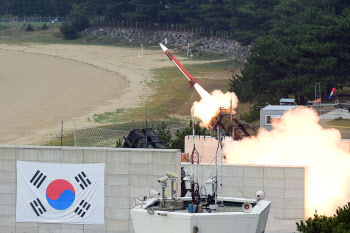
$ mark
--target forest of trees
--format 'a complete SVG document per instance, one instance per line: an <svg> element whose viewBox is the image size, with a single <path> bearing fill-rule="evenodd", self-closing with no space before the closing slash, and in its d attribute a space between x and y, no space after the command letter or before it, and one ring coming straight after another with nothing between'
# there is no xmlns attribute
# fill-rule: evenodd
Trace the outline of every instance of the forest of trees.
<svg viewBox="0 0 350 233"><path fill-rule="evenodd" d="M83 15L91 19L97 16L106 16L110 19L119 20L155 23L185 24L191 26L204 26L209 29L217 31L229 31L238 39L245 44L248 44L256 38L263 35L267 30L271 29L271 24L274 13L274 7L279 4L280 0L157 0L72 0L0 0L0 15L25 16L68 16Z"/></svg>
<svg viewBox="0 0 350 233"><path fill-rule="evenodd" d="M67 16L80 20L69 24L65 24L63 28L68 33L75 30L82 30L88 25L89 21L99 16L105 16L109 19L153 23L159 23L184 24L194 26L204 26L208 29L226 31L244 45L253 44L253 50L240 74L233 77L230 84L230 90L236 92L241 102L254 101L257 107L261 106L268 102L272 104L277 102L282 97L295 97L297 104L306 104L308 100L314 100L314 84L320 82L322 90L330 91L332 87L341 88L349 85L350 67L350 0L157 0L21 0L0 0L0 14L16 16ZM69 39L75 39L78 35L73 33Z"/></svg>
<svg viewBox="0 0 350 233"><path fill-rule="evenodd" d="M236 75L231 81L231 90L236 92L242 102L255 100L258 106L263 106L266 102L277 104L280 98L293 96L299 105L307 104L307 100L314 100L314 89L315 83L320 83L322 89L329 93L333 87L340 88L349 85L350 79L350 2L344 1L302 0L281 0L279 5L275 7L273 19L271 23L271 29L266 32L264 36L257 40L251 54L240 75Z"/></svg>
<svg viewBox="0 0 350 233"><path fill-rule="evenodd" d="M131 21L154 23L186 24L192 26L204 26L209 29L217 31L227 31L242 43L247 44L264 35L275 26L277 20L281 20L281 14L285 14L284 17L296 13L304 7L310 6L322 9L324 13L340 15L344 9L350 5L349 1L345 0L307 0L309 1L297 0L286 1L280 0L0 0L0 15L25 16L68 16L83 15L88 18L92 19L97 16L107 16L109 19ZM290 2L289 7L285 2Z"/></svg>

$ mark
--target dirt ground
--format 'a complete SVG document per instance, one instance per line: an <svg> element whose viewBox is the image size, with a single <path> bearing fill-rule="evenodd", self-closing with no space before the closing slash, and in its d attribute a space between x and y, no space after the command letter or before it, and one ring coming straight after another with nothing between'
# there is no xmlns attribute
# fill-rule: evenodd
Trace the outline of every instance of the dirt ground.
<svg viewBox="0 0 350 233"><path fill-rule="evenodd" d="M130 47L131 48L119 47L82 45L38 44L10 45L0 44L0 107L3 111L0 117L0 144L39 144L59 134L62 119L64 123L65 131L74 129L99 125L92 121L94 114L136 107L142 103L145 92L145 82L152 80L151 69L172 65L161 50L145 50L143 58L139 58L140 48ZM184 64L196 63L192 61L183 61Z"/></svg>

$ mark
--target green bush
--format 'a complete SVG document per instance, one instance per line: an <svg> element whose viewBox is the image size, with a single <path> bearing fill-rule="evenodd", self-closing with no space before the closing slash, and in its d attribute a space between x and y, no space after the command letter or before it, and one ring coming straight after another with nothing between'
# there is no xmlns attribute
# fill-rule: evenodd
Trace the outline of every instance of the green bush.
<svg viewBox="0 0 350 233"><path fill-rule="evenodd" d="M175 135L172 135L170 131L164 123L161 125L157 125L155 128L155 132L166 147L172 149L181 149L182 152L184 152L184 138L189 135L192 135L193 131L192 133L193 128L192 121L190 121L188 126L185 128L176 131ZM200 122L196 122L198 123L195 126L195 134L205 136L203 135L208 135L211 133L205 128L200 127Z"/></svg>
<svg viewBox="0 0 350 233"><path fill-rule="evenodd" d="M44 26L43 24L41 28L43 30L47 30L48 28L48 27L45 22Z"/></svg>
<svg viewBox="0 0 350 233"><path fill-rule="evenodd" d="M305 233L346 233L350 232L350 202L343 207L338 207L336 213L333 217L329 217L322 215L318 215L317 212L314 214L314 218L310 218L304 221L304 220L296 223L298 231Z"/></svg>
<svg viewBox="0 0 350 233"><path fill-rule="evenodd" d="M65 24L64 22L60 28L60 32L64 35L62 36L66 39L72 40L77 38L78 36L78 30L70 23L65 22Z"/></svg>
<svg viewBox="0 0 350 233"><path fill-rule="evenodd" d="M65 39L69 39L72 40L77 38L78 37L78 33L87 28L88 26L89 28L89 22L88 18L84 17L78 17L70 23L67 22L63 23L60 29L60 31L63 35Z"/></svg>
<svg viewBox="0 0 350 233"><path fill-rule="evenodd" d="M80 17L76 18L76 19L72 21L72 25L79 31L82 31L90 26L90 24L88 18L84 17Z"/></svg>
<svg viewBox="0 0 350 233"><path fill-rule="evenodd" d="M251 123L249 122L253 122L260 119L260 110L258 109L252 109L251 111L243 115L244 118L246 122Z"/></svg>
<svg viewBox="0 0 350 233"><path fill-rule="evenodd" d="M25 27L25 31L34 31L34 29L32 25L30 24L29 24Z"/></svg>

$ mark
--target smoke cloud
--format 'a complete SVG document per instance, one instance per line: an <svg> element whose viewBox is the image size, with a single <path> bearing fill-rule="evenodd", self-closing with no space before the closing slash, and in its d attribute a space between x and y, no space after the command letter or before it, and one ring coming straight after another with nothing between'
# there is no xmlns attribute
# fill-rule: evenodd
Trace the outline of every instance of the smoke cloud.
<svg viewBox="0 0 350 233"><path fill-rule="evenodd" d="M231 104L232 99L232 104L233 114L235 114L234 108L236 110L238 103L238 99L235 93L229 93L231 92L224 93L218 89L214 91L210 94L202 88L199 84L195 84L194 86L197 91L201 97L201 99L198 103L197 101L193 103L192 110L194 109L194 116L200 118L202 121L202 126L208 127L210 122L213 117L219 115L220 107L224 108L229 109Z"/></svg>
<svg viewBox="0 0 350 233"><path fill-rule="evenodd" d="M268 131L261 128L256 137L251 137L235 143L228 141L224 142L223 150L227 157L227 163L270 165L296 165L307 166L309 169L309 182L308 186L309 192L307 207L308 216L312 216L315 210L320 214L330 215L334 214L338 206L343 206L349 201L350 153L342 149L340 145L341 136L339 131L335 129L325 129L320 125L318 116L315 111L305 107L299 107L295 109L287 111L283 116L280 122L273 124L273 131Z"/></svg>
<svg viewBox="0 0 350 233"><path fill-rule="evenodd" d="M226 155L227 163L238 164L271 165L294 166L304 166L308 167L308 183L306 188L309 192L307 197L308 201L305 205L306 211L308 216L312 216L316 209L319 214L331 215L334 214L337 207L345 205L350 199L350 167L350 153L341 148L341 135L339 131L335 129L324 129L319 123L319 119L318 115L314 110L300 106L293 110L287 111L279 121L273 122L273 131L268 131L264 129L260 129L257 135L240 141L233 141L227 138L223 143L223 150ZM202 120L202 125L208 127L212 118L218 115L221 107L229 109L231 100L233 109L237 109L238 99L235 93L226 93L216 90L210 94L199 85L195 83L195 88L201 97L201 101L193 103L194 115Z"/></svg>

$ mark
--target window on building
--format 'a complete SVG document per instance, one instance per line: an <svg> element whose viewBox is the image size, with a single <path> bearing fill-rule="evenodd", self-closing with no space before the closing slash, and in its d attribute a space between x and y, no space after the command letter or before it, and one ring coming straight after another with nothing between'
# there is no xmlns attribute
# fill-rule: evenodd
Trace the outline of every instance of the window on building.
<svg viewBox="0 0 350 233"><path fill-rule="evenodd" d="M266 115L265 118L265 125L272 125L272 123L277 123L281 120L281 116L279 115Z"/></svg>

